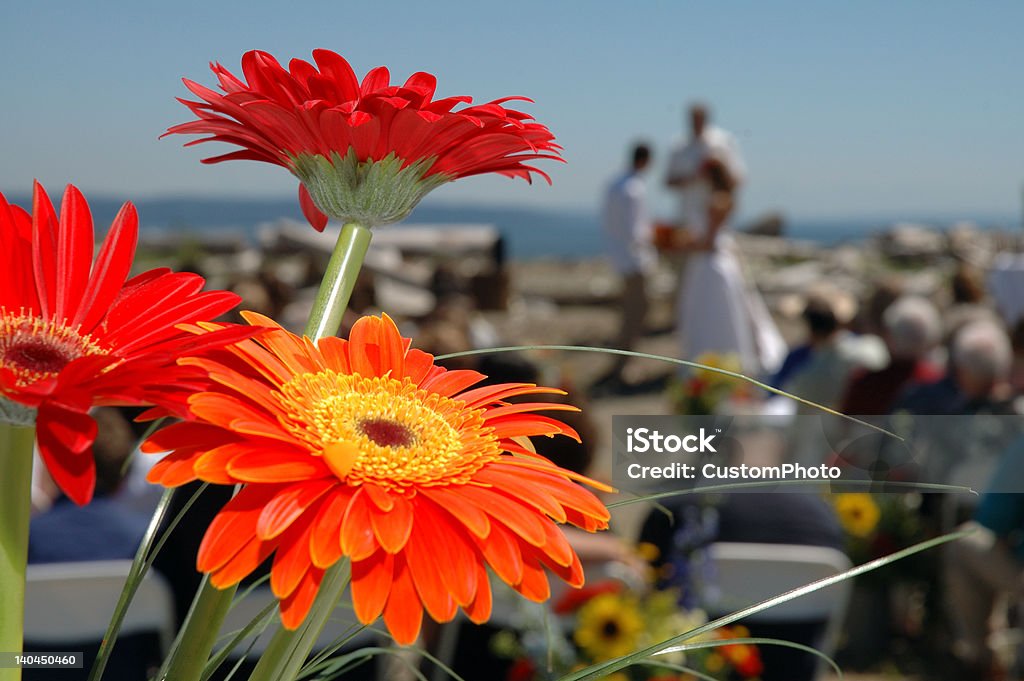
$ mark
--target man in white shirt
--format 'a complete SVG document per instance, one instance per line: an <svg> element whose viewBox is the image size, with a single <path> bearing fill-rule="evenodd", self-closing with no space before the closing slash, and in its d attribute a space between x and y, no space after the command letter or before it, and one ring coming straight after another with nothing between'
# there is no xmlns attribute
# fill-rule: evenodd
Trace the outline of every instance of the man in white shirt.
<svg viewBox="0 0 1024 681"><path fill-rule="evenodd" d="M603 208L603 226L609 259L622 279L620 330L614 347L630 350L643 332L648 303L645 282L646 277L657 261L652 241L652 227L648 211L646 186L642 175L650 164L651 150L646 144L638 144L633 148L628 169L609 184L605 193ZM622 371L629 357L617 355L613 366L597 383L607 387L622 383Z"/></svg>
<svg viewBox="0 0 1024 681"><path fill-rule="evenodd" d="M705 165L709 159L714 159L723 164L735 187L743 182L746 170L736 139L732 134L709 123L710 114L703 104L694 104L689 108L690 138L676 143L670 153L666 183L669 187L678 191L681 201L681 225L695 231L698 237L705 232L712 193Z"/></svg>

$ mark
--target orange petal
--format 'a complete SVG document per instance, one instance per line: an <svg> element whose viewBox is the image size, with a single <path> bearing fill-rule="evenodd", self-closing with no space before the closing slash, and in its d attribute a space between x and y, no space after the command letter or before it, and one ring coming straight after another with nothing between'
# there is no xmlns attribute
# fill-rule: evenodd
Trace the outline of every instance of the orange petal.
<svg viewBox="0 0 1024 681"><path fill-rule="evenodd" d="M248 541L225 563L215 571L210 573L210 580L212 585L218 588L225 588L236 584L249 575L271 554L274 548L273 543L263 542L250 535Z"/></svg>
<svg viewBox="0 0 1024 681"><path fill-rule="evenodd" d="M382 314L378 330L379 361L378 370L381 375L389 374L395 378L405 376L405 364L406 344L393 320L386 314Z"/></svg>
<svg viewBox="0 0 1024 681"><path fill-rule="evenodd" d="M272 445L268 447L256 447L232 460L228 467L228 472L237 479L243 482L257 483L302 481L329 477L336 482L324 462L319 458L301 450L276 447Z"/></svg>
<svg viewBox="0 0 1024 681"><path fill-rule="evenodd" d="M313 520L319 508L318 503L314 508L289 526L280 537L272 565L270 583L272 592L279 598L287 597L297 588L304 575L312 567L309 552L309 546Z"/></svg>
<svg viewBox="0 0 1024 681"><path fill-rule="evenodd" d="M194 468L196 462L204 452L197 448L187 448L170 453L154 464L145 477L148 482L168 487L178 487L198 479Z"/></svg>
<svg viewBox="0 0 1024 681"><path fill-rule="evenodd" d="M311 568L304 575L298 586L292 592L289 596L280 602L280 609L283 626L287 629L296 630L306 617L317 595L324 574L322 570Z"/></svg>
<svg viewBox="0 0 1024 681"><path fill-rule="evenodd" d="M422 621L423 607L417 595L409 569L404 560L400 556L396 558L395 573L390 594L384 609L384 619L388 629L395 641L402 645L409 645L415 642L419 634Z"/></svg>
<svg viewBox="0 0 1024 681"><path fill-rule="evenodd" d="M434 558L437 563L441 578L447 590L453 597L458 605L466 606L475 598L477 587L477 573L476 566L482 564L483 560L468 533L463 530L461 524L451 522L446 514L436 507L434 503L418 496L415 500L416 533L422 540L421 545L434 547ZM443 547L442 551L435 547Z"/></svg>
<svg viewBox="0 0 1024 681"><path fill-rule="evenodd" d="M487 512L494 519L498 519L526 541L535 546L542 546L545 542L543 525L536 511L493 490L471 485L464 485L459 490L459 494Z"/></svg>
<svg viewBox="0 0 1024 681"><path fill-rule="evenodd" d="M234 458L253 449L245 443L229 443L209 450L198 457L194 464L194 470L197 477L207 482L218 484L233 484L239 482L228 473L227 466Z"/></svg>
<svg viewBox="0 0 1024 681"><path fill-rule="evenodd" d="M446 551L434 544L425 540L422 533L417 532L412 535L403 554L405 558L418 594L427 611L435 621L446 622L452 619L457 611L456 603L449 592L442 577L444 570L443 561L439 559Z"/></svg>
<svg viewBox="0 0 1024 681"><path fill-rule="evenodd" d="M331 566L343 556L340 538L340 529L343 517L351 498L351 492L347 487L336 486L327 496L314 521L310 538L309 554L313 564L317 567L323 569Z"/></svg>
<svg viewBox="0 0 1024 681"><path fill-rule="evenodd" d="M524 567L522 581L513 587L526 598L535 602L544 602L550 597L550 586L545 572L539 561L533 558L524 558Z"/></svg>
<svg viewBox="0 0 1024 681"><path fill-rule="evenodd" d="M463 498L457 493L443 487L423 487L418 493L426 496L436 503L441 508L464 524L477 538L485 538L490 530L488 515L475 504Z"/></svg>
<svg viewBox="0 0 1024 681"><path fill-rule="evenodd" d="M393 508L389 511L384 511L378 508L376 504L367 504L374 533L380 545L390 553L398 553L406 544L413 529L413 508L409 501L400 496L392 495ZM367 497L372 497L367 489Z"/></svg>
<svg viewBox="0 0 1024 681"><path fill-rule="evenodd" d="M333 336L328 336L317 340L318 348L324 359L326 367L343 374L351 373L346 349L347 341Z"/></svg>
<svg viewBox="0 0 1024 681"><path fill-rule="evenodd" d="M523 572L523 559L519 544L514 534L509 531L500 523L492 522L491 531L486 539L480 543L480 547L487 561L501 579L511 585L517 584L522 580Z"/></svg>
<svg viewBox="0 0 1024 681"><path fill-rule="evenodd" d="M145 453L154 453L173 450L202 443L209 447L220 445L238 439L232 433L216 426L185 421L162 428L145 440L140 447L141 451Z"/></svg>
<svg viewBox="0 0 1024 681"><path fill-rule="evenodd" d="M565 567L571 565L576 556L575 552L569 543L561 529L552 522L549 521L544 523L546 540L543 550L544 554L552 561L556 564Z"/></svg>
<svg viewBox="0 0 1024 681"><path fill-rule="evenodd" d="M284 487L276 485L245 487L226 504L211 522L203 538L197 557L197 569L202 572L212 572L221 567L250 540L255 539L256 527L260 512L275 494Z"/></svg>
<svg viewBox="0 0 1024 681"><path fill-rule="evenodd" d="M370 498L378 509L386 512L390 511L394 508L395 504L393 495L388 492L377 485L372 483L365 483L362 487L365 492Z"/></svg>
<svg viewBox="0 0 1024 681"><path fill-rule="evenodd" d="M486 378L483 374L472 370L449 370L427 379L421 383L420 388L448 397L454 395Z"/></svg>
<svg viewBox="0 0 1024 681"><path fill-rule="evenodd" d="M279 535L306 512L321 497L337 484L329 479L318 481L302 482L289 485L280 490L264 507L260 513L256 527L256 536L264 541L269 540Z"/></svg>
<svg viewBox="0 0 1024 681"><path fill-rule="evenodd" d="M540 387L533 384L519 383L502 384L483 386L460 394L459 399L466 402L467 407L472 408L484 406L509 397L527 394L548 394L567 395L563 389Z"/></svg>
<svg viewBox="0 0 1024 681"><path fill-rule="evenodd" d="M556 498L542 488L532 485L530 478L523 476L516 476L490 466L485 466L475 476L476 481L491 484L496 488L495 493L499 490L514 498L525 502L561 523L566 522L566 516L563 508Z"/></svg>
<svg viewBox="0 0 1024 681"><path fill-rule="evenodd" d="M466 614L473 623L480 624L486 622L490 617L492 609L492 594L486 569L485 569L482 564L477 567L478 571L478 586L476 596L472 602L464 608Z"/></svg>
<svg viewBox="0 0 1024 681"><path fill-rule="evenodd" d="M367 559L353 562L351 567L352 599L354 612L361 623L370 624L381 614L390 594L394 570L395 557L383 551L378 551Z"/></svg>
<svg viewBox="0 0 1024 681"><path fill-rule="evenodd" d="M434 359L432 355L417 349L409 349L405 357L405 374L414 384L419 385L429 374L434 367Z"/></svg>
<svg viewBox="0 0 1024 681"><path fill-rule="evenodd" d="M365 497L361 488L353 496L346 511L342 524L340 537L343 552L354 561L364 560L377 550L378 545L371 522L368 508L371 504Z"/></svg>
<svg viewBox="0 0 1024 681"><path fill-rule="evenodd" d="M379 367L379 351L378 344L380 319L372 316L364 316L357 320L353 325L350 331L347 345L350 366L353 373L366 377L374 377L383 375Z"/></svg>

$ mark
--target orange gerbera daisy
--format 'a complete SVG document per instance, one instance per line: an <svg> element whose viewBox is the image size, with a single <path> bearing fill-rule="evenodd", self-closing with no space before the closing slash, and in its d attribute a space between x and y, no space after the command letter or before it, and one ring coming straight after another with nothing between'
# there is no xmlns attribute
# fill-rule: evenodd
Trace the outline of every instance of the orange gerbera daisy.
<svg viewBox="0 0 1024 681"><path fill-rule="evenodd" d="M211 134L188 144L217 141L240 146L242 150L204 159L205 164L238 159L261 161L283 166L300 179L299 202L310 224L322 231L329 217L370 227L404 219L422 197L442 184L466 176L491 172L530 180L534 171L547 179L547 175L525 162L543 158L560 160L552 132L524 113L503 106L508 101L527 98L509 97L455 111L456 106L473 102L471 97L460 96L434 100L436 78L428 73L415 73L401 86L391 84L389 70L381 66L370 71L360 83L348 62L337 53L321 49L313 51L315 65L299 59L292 59L287 70L269 53L250 50L240 60L245 80L240 80L220 64L211 64L224 95L185 78L185 86L203 101L181 100L199 119L171 127L166 134Z"/></svg>
<svg viewBox="0 0 1024 681"><path fill-rule="evenodd" d="M175 328L177 324L214 318L236 306L239 297L224 291L201 292L205 280L194 274L153 269L126 282L137 243L138 221L134 207L127 202L115 219L94 264L94 227L86 200L74 186L67 186L59 218L42 186L35 183L32 215L0 198L0 421L35 426L40 454L56 484L76 503L85 504L93 497L95 470L91 449L97 426L88 413L91 406L154 404L183 412L186 394L202 385L195 380L202 373L175 365L178 356L216 342L232 342L246 335L229 329L202 339Z"/></svg>
<svg viewBox="0 0 1024 681"><path fill-rule="evenodd" d="M159 432L142 445L145 452L173 451L151 469L150 481L173 487L199 478L212 483L245 485L209 526L199 551L198 566L219 589L236 584L273 553L271 581L286 628L296 628L307 614L326 569L345 555L351 560L353 609L363 623L373 622L381 613L396 642L411 643L418 635L424 608L436 621L449 621L461 607L474 622L486 621L492 606L486 566L526 597L540 602L550 597L545 567L575 587L584 583L580 561L555 523L568 522L590 531L607 528L608 511L591 492L573 481L594 483L535 454L522 438L535 435L577 435L569 426L534 411L574 407L549 403L506 403L511 396L563 391L521 383L470 388L485 377L479 372L436 367L430 354L411 348L389 317L363 317L353 326L348 341L328 336L315 343L287 332L265 317L245 312L248 323L269 327L263 334L207 356L182 361L206 369L217 387L190 398L192 419Z"/></svg>

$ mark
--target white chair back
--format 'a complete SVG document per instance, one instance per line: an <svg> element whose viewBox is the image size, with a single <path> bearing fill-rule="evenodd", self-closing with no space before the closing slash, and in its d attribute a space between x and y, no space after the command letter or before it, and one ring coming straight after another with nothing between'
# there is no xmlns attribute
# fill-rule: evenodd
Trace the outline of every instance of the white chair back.
<svg viewBox="0 0 1024 681"><path fill-rule="evenodd" d="M59 644L63 642L99 641L103 639L131 567L131 560L113 560L29 565L27 569L25 603L25 639L36 644ZM152 632L159 634L162 654L167 652L173 639L175 626L172 595L169 587L161 576L150 570L143 579L130 605L120 631L121 635Z"/></svg>
<svg viewBox="0 0 1024 681"><path fill-rule="evenodd" d="M848 557L837 549L815 546L719 542L710 546L710 555L715 568L716 586L714 600L703 604L710 617L724 615L813 582L848 570L852 565ZM849 601L852 583L849 579L768 609L748 618L749 622L772 623L825 620L828 624L821 651L829 655L834 652Z"/></svg>

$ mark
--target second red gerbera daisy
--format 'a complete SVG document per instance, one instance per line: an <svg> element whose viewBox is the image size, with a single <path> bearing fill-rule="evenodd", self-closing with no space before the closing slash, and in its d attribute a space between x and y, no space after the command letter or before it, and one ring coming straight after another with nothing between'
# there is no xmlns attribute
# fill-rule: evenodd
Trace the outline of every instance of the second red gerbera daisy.
<svg viewBox="0 0 1024 681"><path fill-rule="evenodd" d="M527 98L510 97L456 110L459 105L472 103L472 97L458 96L434 100L436 78L428 73L414 73L402 86L392 85L386 67L373 68L360 82L348 62L338 54L322 49L313 51L315 65L295 58L286 70L267 52L249 51L242 58L243 81L219 64L211 65L223 94L186 79L185 84L202 102L181 100L199 119L171 127L166 133L211 134L188 144L219 140L243 149L203 160L207 163L241 159L263 161L285 167L300 179L299 198L304 214L316 228L322 231L329 217L370 227L402 220L428 192L449 181L476 174L493 173L530 180L532 173L548 176L527 163L537 159L559 159L559 148L547 127L531 121L530 115L504 106L508 101Z"/></svg>
<svg viewBox="0 0 1024 681"><path fill-rule="evenodd" d="M507 403L512 396L562 392L520 383L471 388L485 377L477 372L436 367L431 355L411 348L388 317L366 317L354 324L348 341L328 336L315 343L288 333L267 318L248 313L250 323L270 327L264 334L207 357L182 361L206 369L217 387L189 399L193 420L163 429L143 445L146 452L173 450L151 470L150 481L173 487L194 480L245 485L207 529L197 564L220 589L237 583L273 554L271 589L279 597L284 626L295 629L308 613L326 569L346 555L352 561L352 598L357 617L368 624L381 614L396 641L410 644L418 635L424 609L437 621L449 621L461 607L473 621L482 622L490 616L491 593L486 566L527 598L540 601L550 597L546 569L577 587L584 581L580 561L556 524L568 522L591 531L607 528L609 513L593 494L574 481L590 482L533 453L521 438L537 435L577 435L569 426L534 411L573 407L548 403Z"/></svg>
<svg viewBox="0 0 1024 681"><path fill-rule="evenodd" d="M9 204L0 193L0 421L35 426L39 452L56 484L76 503L86 504L92 496L96 476L91 449L97 427L87 411L95 405L154 404L170 409L184 404L184 394L202 386L195 373L176 366L178 355L217 342L230 342L242 336L230 330L204 340L178 330L176 324L213 319L234 307L240 298L226 291L201 292L205 281L197 275L157 269L125 281L131 268L137 241L138 221L134 206L126 203L114 221L93 264L94 234L89 207L75 186L67 187L59 217L41 185L35 184L32 214Z"/></svg>

